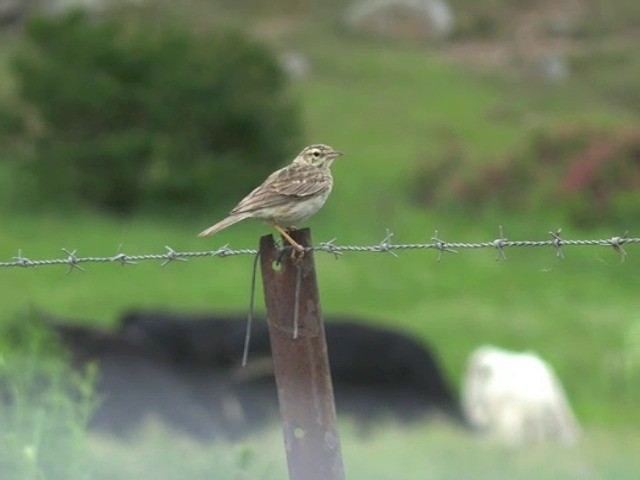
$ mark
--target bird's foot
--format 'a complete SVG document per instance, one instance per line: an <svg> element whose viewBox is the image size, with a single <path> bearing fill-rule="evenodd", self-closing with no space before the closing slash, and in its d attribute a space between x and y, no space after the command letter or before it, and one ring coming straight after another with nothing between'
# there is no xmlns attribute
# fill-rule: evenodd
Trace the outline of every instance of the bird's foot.
<svg viewBox="0 0 640 480"><path fill-rule="evenodd" d="M296 264L297 264L303 260L305 253L305 251L304 247L303 247L298 244L291 246L291 259L295 265Z"/></svg>
<svg viewBox="0 0 640 480"><path fill-rule="evenodd" d="M306 252L305 248L299 245L295 246L290 244L288 245L285 244L282 248L279 249L275 262L281 265L285 255L289 254L292 261L295 266L304 258Z"/></svg>
<svg viewBox="0 0 640 480"><path fill-rule="evenodd" d="M273 222L274 227L282 236L289 244L291 249L291 258L294 263L299 263L303 259L305 252L305 248L293 239L288 232L292 231L291 229L296 227L288 227L286 230L279 226L277 223Z"/></svg>

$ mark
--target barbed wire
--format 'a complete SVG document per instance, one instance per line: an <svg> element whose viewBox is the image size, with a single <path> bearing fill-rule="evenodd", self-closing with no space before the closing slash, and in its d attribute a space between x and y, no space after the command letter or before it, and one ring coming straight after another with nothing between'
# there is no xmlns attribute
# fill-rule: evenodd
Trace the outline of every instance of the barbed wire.
<svg viewBox="0 0 640 480"><path fill-rule="evenodd" d="M380 252L398 256L396 252L407 250L438 250L438 262L447 253L455 254L464 249L495 249L497 253L496 260L507 260L505 249L524 247L553 247L557 258L564 259L563 246L600 246L613 248L624 259L627 255L623 245L640 243L640 238L629 237L627 231L624 235L601 239L565 239L561 237L561 229L549 232L551 238L546 240L510 240L504 236L503 228L499 226L499 237L491 241L479 242L452 242L439 238L437 229L430 243L391 243L394 235L389 229L381 242L371 245L342 245L336 244L337 239L321 242L317 245L306 249L306 251L323 252L338 256L346 252ZM131 255L122 251L122 244L112 256L93 256L83 257L78 255L77 250L62 249L64 256L57 258L33 260L23 255L22 250L18 250L17 256L12 257L12 261L0 262L0 267L35 267L59 265L69 265L69 272L74 270L85 271L81 264L94 263L118 263L122 265L133 265L145 261L161 261L160 267L164 267L175 261L185 262L191 259L211 257L226 257L248 255L256 255L259 250L250 248L240 249L233 249L226 245L215 250L201 251L178 251L166 245L164 253L156 253ZM291 247L283 247L284 251Z"/></svg>

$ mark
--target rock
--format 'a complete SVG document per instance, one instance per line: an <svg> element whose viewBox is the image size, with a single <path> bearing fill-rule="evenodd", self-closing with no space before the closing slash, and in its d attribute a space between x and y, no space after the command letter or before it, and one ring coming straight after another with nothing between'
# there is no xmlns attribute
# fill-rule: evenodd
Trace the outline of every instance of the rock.
<svg viewBox="0 0 640 480"><path fill-rule="evenodd" d="M511 446L518 446L530 443L551 441L567 445L575 443L579 437L580 428L568 402L563 389L551 366L533 352L512 352L491 346L484 346L477 349L470 355L464 379L462 394L462 405L464 413L470 425L478 431L494 437Z"/></svg>
<svg viewBox="0 0 640 480"><path fill-rule="evenodd" d="M551 83L557 84L564 83L569 77L570 73L570 69L568 61L565 55L553 52L545 55L539 60L538 69L544 79Z"/></svg>
<svg viewBox="0 0 640 480"><path fill-rule="evenodd" d="M312 71L311 63L307 57L301 53L292 51L282 53L279 58L282 68L289 77L295 80L299 80L307 78L311 75Z"/></svg>
<svg viewBox="0 0 640 480"><path fill-rule="evenodd" d="M450 37L454 30L455 25L453 13L448 3L443 0L363 0L355 3L346 11L345 22L349 31L379 38L398 40L428 41L444 39Z"/></svg>

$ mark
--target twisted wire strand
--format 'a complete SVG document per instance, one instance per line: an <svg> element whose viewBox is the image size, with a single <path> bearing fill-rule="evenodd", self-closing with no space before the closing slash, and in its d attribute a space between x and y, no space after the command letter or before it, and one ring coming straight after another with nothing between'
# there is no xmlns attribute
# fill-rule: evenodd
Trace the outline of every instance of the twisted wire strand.
<svg viewBox="0 0 640 480"><path fill-rule="evenodd" d="M498 260L507 258L504 249L524 247L554 247L559 258L565 258L561 248L568 246L602 246L612 248L624 258L627 254L622 246L640 243L640 238L627 237L627 234L603 239L565 239L560 236L561 230L548 232L552 238L547 240L509 240L504 237L501 227L499 236L496 240L481 242L452 242L439 239L437 230L430 243L414 243L396 244L392 243L393 233L387 230L386 235L380 243L371 245L339 245L335 243L336 239L320 243L306 250L329 253L338 256L346 252L388 253L397 257L396 252L408 250L418 250L433 249L439 252L438 261L446 253L458 253L458 250L471 249L494 249L498 251ZM149 253L130 255L121 251L121 246L113 256L92 256L82 257L77 255L77 250L62 249L65 256L58 258L32 260L22 255L22 250L10 261L0 262L0 267L35 267L59 265L68 265L70 271L75 269L83 271L82 264L101 263L119 263L123 265L132 265L146 261L160 261L163 267L174 261L184 262L190 259L211 257L254 256L259 251L251 248L233 249L226 245L216 250L200 251L177 251L167 245L164 253Z"/></svg>

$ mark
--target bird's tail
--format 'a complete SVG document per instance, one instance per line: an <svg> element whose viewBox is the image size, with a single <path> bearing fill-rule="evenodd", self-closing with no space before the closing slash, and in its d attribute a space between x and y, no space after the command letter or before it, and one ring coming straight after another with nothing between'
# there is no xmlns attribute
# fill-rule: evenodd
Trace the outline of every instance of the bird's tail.
<svg viewBox="0 0 640 480"><path fill-rule="evenodd" d="M197 236L201 237L205 237L213 235L222 230L249 217L250 215L246 213L241 214L231 215L226 218L203 231Z"/></svg>

